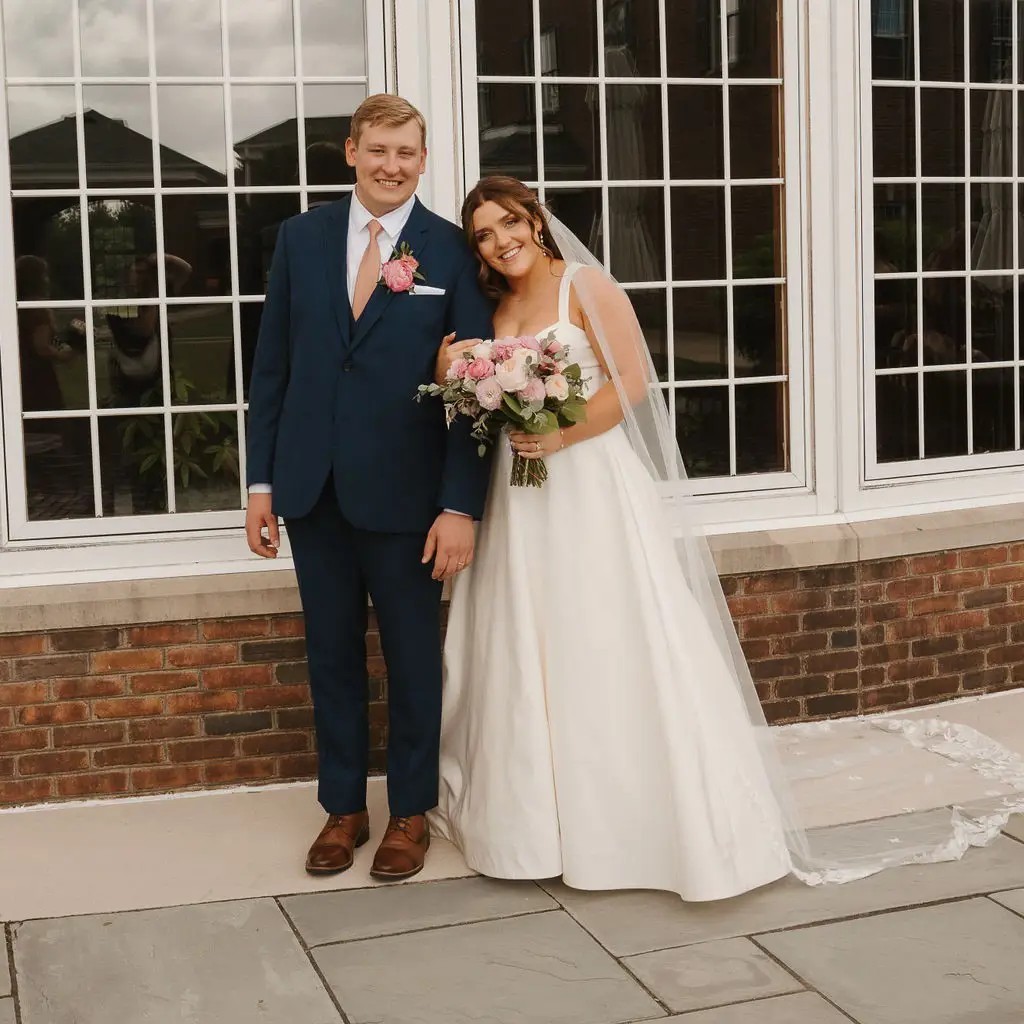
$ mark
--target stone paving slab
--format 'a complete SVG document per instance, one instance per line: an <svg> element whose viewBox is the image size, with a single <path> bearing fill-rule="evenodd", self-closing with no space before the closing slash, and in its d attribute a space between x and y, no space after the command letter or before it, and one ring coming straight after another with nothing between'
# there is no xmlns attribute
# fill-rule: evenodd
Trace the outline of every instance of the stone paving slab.
<svg viewBox="0 0 1024 1024"><path fill-rule="evenodd" d="M0 997L10 996L12 992L12 988L9 965L5 936L3 926L0 924Z"/></svg>
<svg viewBox="0 0 1024 1024"><path fill-rule="evenodd" d="M1024 916L1024 889L1020 889L994 894L990 898L998 903L1019 914Z"/></svg>
<svg viewBox="0 0 1024 1024"><path fill-rule="evenodd" d="M1018 814L1011 817L1004 831L1018 840L1024 843L1024 814Z"/></svg>
<svg viewBox="0 0 1024 1024"><path fill-rule="evenodd" d="M30 922L17 927L14 941L22 1024L251 1024L340 1024L339 1014L278 906L270 899Z"/></svg>
<svg viewBox="0 0 1024 1024"><path fill-rule="evenodd" d="M972 850L961 860L948 863L910 866L892 869L866 879L841 885L809 887L791 877L731 900L708 903L685 903L673 894L652 892L586 892L570 889L559 882L544 882L542 886L609 950L619 956L746 935L837 918L1024 886L1024 844L1001 836L987 848Z"/></svg>
<svg viewBox="0 0 1024 1024"><path fill-rule="evenodd" d="M1024 942L1024 920L986 899L975 899L937 906L925 907L759 937L758 942L861 1024L1014 1024L1024 1018L1024 973L1020 970Z"/></svg>
<svg viewBox="0 0 1024 1024"><path fill-rule="evenodd" d="M312 953L351 1024L534 1024L605 1024L666 1015L662 1009L621 966L561 911L321 947Z"/></svg>
<svg viewBox="0 0 1024 1024"><path fill-rule="evenodd" d="M472 878L369 890L301 895L282 899L281 903L309 947L326 943L389 935L420 929L474 922L560 908L554 900L533 883L506 882L482 878Z"/></svg>
<svg viewBox="0 0 1024 1024"><path fill-rule="evenodd" d="M825 1000L813 993L800 994L771 998L665 1018L657 1024L667 1024L671 1021L678 1021L684 1024L850 1024L850 1019L838 1011Z"/></svg>
<svg viewBox="0 0 1024 1024"><path fill-rule="evenodd" d="M652 994L674 1011L697 1010L729 1003L803 991L803 985L746 938L737 938L644 954L626 959L624 963L644 984Z"/></svg>
<svg viewBox="0 0 1024 1024"><path fill-rule="evenodd" d="M14 1002L12 998L0 999L0 1024L16 1024L16 1019L14 1007Z"/></svg>

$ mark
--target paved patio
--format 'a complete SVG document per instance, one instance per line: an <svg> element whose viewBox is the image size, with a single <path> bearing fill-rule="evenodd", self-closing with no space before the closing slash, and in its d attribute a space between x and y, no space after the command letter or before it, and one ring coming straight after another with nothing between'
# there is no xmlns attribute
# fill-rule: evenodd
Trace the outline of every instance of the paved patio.
<svg viewBox="0 0 1024 1024"><path fill-rule="evenodd" d="M306 893L125 912L34 920L5 926L10 979L0 960L0 1024L552 1024L613 1024L655 1019L705 1024L1020 1024L1024 1015L1024 820L1020 815L994 843L956 863L903 868L850 885L812 890L790 879L721 904L692 905L655 892L596 894L572 891L557 883L502 883L474 877L436 880L393 887Z"/></svg>

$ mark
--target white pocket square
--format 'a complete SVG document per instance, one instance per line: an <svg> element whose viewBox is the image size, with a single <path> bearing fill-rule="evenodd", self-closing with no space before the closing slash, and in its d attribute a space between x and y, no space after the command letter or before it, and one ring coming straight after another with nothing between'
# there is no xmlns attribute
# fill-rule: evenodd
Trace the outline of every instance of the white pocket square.
<svg viewBox="0 0 1024 1024"><path fill-rule="evenodd" d="M446 294L446 289L427 285L415 284L411 292L412 296L421 295L442 295Z"/></svg>

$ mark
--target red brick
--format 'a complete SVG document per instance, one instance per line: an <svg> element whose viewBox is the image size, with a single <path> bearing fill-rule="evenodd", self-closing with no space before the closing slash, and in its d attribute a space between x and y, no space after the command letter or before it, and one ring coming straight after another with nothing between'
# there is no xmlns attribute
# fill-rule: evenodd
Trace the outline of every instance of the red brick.
<svg viewBox="0 0 1024 1024"><path fill-rule="evenodd" d="M993 649L988 651L986 657L986 665L993 666L1011 664L1024 662L1024 644L1016 644Z"/></svg>
<svg viewBox="0 0 1024 1024"><path fill-rule="evenodd" d="M270 620L265 617L260 618L248 618L213 620L207 620L202 623L202 630L203 638L207 640L233 640L266 637L271 635Z"/></svg>
<svg viewBox="0 0 1024 1024"><path fill-rule="evenodd" d="M849 672L836 673L832 679L832 691L846 691L859 689L861 680L861 676L858 672L853 671Z"/></svg>
<svg viewBox="0 0 1024 1024"><path fill-rule="evenodd" d="M20 711L19 718L24 725L37 726L74 723L85 721L89 716L89 706L84 703L64 702L24 707Z"/></svg>
<svg viewBox="0 0 1024 1024"><path fill-rule="evenodd" d="M166 699L166 709L168 715L190 715L211 712L231 711L237 709L239 705L239 698L237 693L231 692L194 692L168 695Z"/></svg>
<svg viewBox="0 0 1024 1024"><path fill-rule="evenodd" d="M932 658L925 658L912 660L896 662L888 666L887 672L889 680L893 682L900 682L934 676L937 672L937 661Z"/></svg>
<svg viewBox="0 0 1024 1024"><path fill-rule="evenodd" d="M276 761L272 758L263 758L226 761L204 765L206 781L211 784L219 784L270 779L276 776Z"/></svg>
<svg viewBox="0 0 1024 1024"><path fill-rule="evenodd" d="M794 590L797 584L797 578L796 573L789 571L778 572L754 575L745 578L744 592L750 594L762 594L775 593Z"/></svg>
<svg viewBox="0 0 1024 1024"><path fill-rule="evenodd" d="M53 785L53 780L49 778L35 778L24 780L16 780L0 782L0 804L7 805L14 805L26 803L32 803L48 799L52 795Z"/></svg>
<svg viewBox="0 0 1024 1024"><path fill-rule="evenodd" d="M91 657L93 670L98 673L135 672L158 669L162 667L164 662L163 650L125 650L94 653Z"/></svg>
<svg viewBox="0 0 1024 1024"><path fill-rule="evenodd" d="M8 658L34 655L44 653L46 649L45 636L38 634L5 634L0 636L0 658Z"/></svg>
<svg viewBox="0 0 1024 1024"><path fill-rule="evenodd" d="M1024 561L1024 543L1016 543L1007 546L1008 557L1009 562L1019 562Z"/></svg>
<svg viewBox="0 0 1024 1024"><path fill-rule="evenodd" d="M797 584L800 589L828 589L848 585L856 582L857 576L857 565L848 564L799 570L797 574Z"/></svg>
<svg viewBox="0 0 1024 1024"><path fill-rule="evenodd" d="M986 615L984 611L975 610L954 613L937 617L934 623L934 632L941 633L959 632L982 627L986 622Z"/></svg>
<svg viewBox="0 0 1024 1024"><path fill-rule="evenodd" d="M1008 596L1006 587L991 587L963 594L963 605L965 609L971 609L1001 604L1006 601Z"/></svg>
<svg viewBox="0 0 1024 1024"><path fill-rule="evenodd" d="M988 570L988 582L993 585L1019 582L1024 580L1024 563L1009 564L1011 565L995 566Z"/></svg>
<svg viewBox="0 0 1024 1024"><path fill-rule="evenodd" d="M741 635L745 638L754 638L774 636L787 633L795 633L799 628L799 618L795 615L775 615L777 616L758 617L745 620L741 623Z"/></svg>
<svg viewBox="0 0 1024 1024"><path fill-rule="evenodd" d="M858 695L854 693L832 693L818 697L809 697L806 702L808 714L814 716L825 715L829 716L856 712L858 708Z"/></svg>
<svg viewBox="0 0 1024 1024"><path fill-rule="evenodd" d="M886 631L887 627L884 625L872 625L870 626L862 626L859 631L859 641L862 646L871 646L883 643L886 638ZM892 625L900 626L902 623L898 622Z"/></svg>
<svg viewBox="0 0 1024 1024"><path fill-rule="evenodd" d="M243 691L242 696L242 706L247 709L276 708L299 706L309 702L309 692L308 687L301 685L294 686L279 686Z"/></svg>
<svg viewBox="0 0 1024 1024"><path fill-rule="evenodd" d="M861 648L861 665L877 665L907 658L909 654L910 646L907 642L901 642Z"/></svg>
<svg viewBox="0 0 1024 1024"><path fill-rule="evenodd" d="M984 651L979 650L975 651L967 651L939 657L937 661L937 668L939 673L958 673L982 668L984 664Z"/></svg>
<svg viewBox="0 0 1024 1024"><path fill-rule="evenodd" d="M87 652L114 649L119 645L119 630L115 628L99 628L97 629L80 629L61 631L51 633L49 638L52 649L59 652Z"/></svg>
<svg viewBox="0 0 1024 1024"><path fill-rule="evenodd" d="M764 705L764 716L771 723L796 721L800 716L800 702L796 700L773 700Z"/></svg>
<svg viewBox="0 0 1024 1024"><path fill-rule="evenodd" d="M933 577L910 577L890 582L886 588L886 596L890 599L915 598L933 594L935 587Z"/></svg>
<svg viewBox="0 0 1024 1024"><path fill-rule="evenodd" d="M818 655L809 656L806 660L806 669L811 672L833 672L857 668L859 661L859 652L852 650L840 650Z"/></svg>
<svg viewBox="0 0 1024 1024"><path fill-rule="evenodd" d="M299 637L304 636L305 632L304 627L304 618L300 615L286 616L277 618L273 620L273 636L288 637Z"/></svg>
<svg viewBox="0 0 1024 1024"><path fill-rule="evenodd" d="M762 596L735 595L727 599L730 613L734 619L766 614L769 608L769 601L767 597Z"/></svg>
<svg viewBox="0 0 1024 1024"><path fill-rule="evenodd" d="M100 719L142 717L152 717L161 713L163 709L161 698L151 697L126 697L121 698L98 700L94 702L93 709L95 717Z"/></svg>
<svg viewBox="0 0 1024 1024"><path fill-rule="evenodd" d="M798 678L778 680L775 684L775 692L777 697L786 698L825 694L829 689L829 682L827 677L822 675L804 676Z"/></svg>
<svg viewBox="0 0 1024 1024"><path fill-rule="evenodd" d="M251 665L210 668L202 670L202 678L204 685L210 688L237 689L270 685L273 681L273 666L269 664L253 664Z"/></svg>
<svg viewBox="0 0 1024 1024"><path fill-rule="evenodd" d="M89 756L86 750L64 750L39 753L23 754L18 759L18 770L20 775L51 775L82 770L88 767Z"/></svg>
<svg viewBox="0 0 1024 1024"><path fill-rule="evenodd" d="M1009 668L1004 666L985 669L981 671L965 674L963 678L963 690L969 690L981 689L999 685L1008 680L1009 676Z"/></svg>
<svg viewBox="0 0 1024 1024"><path fill-rule="evenodd" d="M367 671L370 679L379 679L386 678L387 673L387 669L385 661L383 657L368 657L367 662ZM745 623L758 620L744 620Z"/></svg>
<svg viewBox="0 0 1024 1024"><path fill-rule="evenodd" d="M45 749L49 744L50 735L47 729L23 729L0 731L0 752L9 753L30 750L36 750Z"/></svg>
<svg viewBox="0 0 1024 1024"><path fill-rule="evenodd" d="M282 778L293 778L315 776L317 772L317 756L314 752L307 754L301 754L287 755L280 758L279 763L279 773Z"/></svg>
<svg viewBox="0 0 1024 1024"><path fill-rule="evenodd" d="M910 612L912 616L921 616L954 611L958 606L958 600L956 594L945 594L911 601Z"/></svg>
<svg viewBox="0 0 1024 1024"><path fill-rule="evenodd" d="M994 625L1015 623L1024 621L1024 604L1013 604L1008 606L990 608L988 612L988 620L990 624Z"/></svg>
<svg viewBox="0 0 1024 1024"><path fill-rule="evenodd" d="M75 676L85 674L88 669L88 656L83 654L65 654L44 657L19 659L13 662L12 678L20 680L29 680L50 679L62 676Z"/></svg>
<svg viewBox="0 0 1024 1024"><path fill-rule="evenodd" d="M1008 554L1006 545L967 549L960 551L960 563L965 569L980 566L991 566L1006 563Z"/></svg>
<svg viewBox="0 0 1024 1024"><path fill-rule="evenodd" d="M790 634L771 638L771 649L773 654L796 654L823 651L828 647L828 634L824 632Z"/></svg>
<svg viewBox="0 0 1024 1024"><path fill-rule="evenodd" d="M119 676L109 676L97 675L76 677L55 681L53 685L54 697L59 700L81 698L107 697L121 695L125 690L125 683L123 678Z"/></svg>
<svg viewBox="0 0 1024 1024"><path fill-rule="evenodd" d="M0 757L0 779L13 777L14 773L15 759L12 757Z"/></svg>
<svg viewBox="0 0 1024 1024"><path fill-rule="evenodd" d="M798 591L778 593L771 597L772 610L777 613L783 613L818 610L829 607L829 596L827 591L821 590L813 591Z"/></svg>
<svg viewBox="0 0 1024 1024"><path fill-rule="evenodd" d="M56 778L57 795L63 797L79 797L122 794L128 792L128 772L107 772L82 774Z"/></svg>
<svg viewBox="0 0 1024 1024"><path fill-rule="evenodd" d="M129 646L138 647L165 646L175 644L182 644L197 640L198 636L198 628L196 622L183 622L179 623L158 624L134 627L127 630L126 639Z"/></svg>
<svg viewBox="0 0 1024 1024"><path fill-rule="evenodd" d="M234 664L237 660L237 648L235 644L220 643L170 648L166 653L168 665L176 667L195 667Z"/></svg>
<svg viewBox="0 0 1024 1024"><path fill-rule="evenodd" d="M241 751L243 755L253 756L283 754L309 751L311 738L308 732L294 732L290 733L273 733L261 735L246 736L241 739Z"/></svg>
<svg viewBox="0 0 1024 1024"><path fill-rule="evenodd" d="M855 588L845 588L841 589L830 591L830 603L833 608L844 608L856 606L857 600L857 592Z"/></svg>
<svg viewBox="0 0 1024 1024"><path fill-rule="evenodd" d="M958 564L958 556L956 551L948 551L911 557L909 567L912 575L929 575L940 572L948 571L956 568Z"/></svg>
<svg viewBox="0 0 1024 1024"><path fill-rule="evenodd" d="M923 618L907 619L886 623L884 637L888 642L919 638L932 634L932 623L930 619Z"/></svg>
<svg viewBox="0 0 1024 1024"><path fill-rule="evenodd" d="M929 679L917 680L912 683L912 691L914 700L929 699L946 696L950 696L959 692L961 681L958 675L948 675Z"/></svg>
<svg viewBox="0 0 1024 1024"><path fill-rule="evenodd" d="M956 652L959 646L959 638L955 635L940 637L929 637L914 641L912 645L912 653L916 657L945 654Z"/></svg>
<svg viewBox="0 0 1024 1024"><path fill-rule="evenodd" d="M93 763L95 767L101 768L161 763L164 759L162 744L130 744L123 746L104 748L93 752Z"/></svg>
<svg viewBox="0 0 1024 1024"><path fill-rule="evenodd" d="M197 785L202 782L202 767L198 765L174 765L170 766L132 769L130 779L131 788L136 791L166 790L173 791Z"/></svg>
<svg viewBox="0 0 1024 1024"><path fill-rule="evenodd" d="M861 612L861 621L866 624L883 623L907 617L908 613L908 602L903 601L899 602L892 602L862 607Z"/></svg>
<svg viewBox="0 0 1024 1024"><path fill-rule="evenodd" d="M722 576L721 583L725 596L728 597L741 592L743 579L742 577L728 576ZM445 604L442 604L442 625L447 621L447 608Z"/></svg>
<svg viewBox="0 0 1024 1024"><path fill-rule="evenodd" d="M939 590L944 593L975 589L984 586L985 580L985 573L979 570L956 572L940 575L938 579Z"/></svg>
<svg viewBox="0 0 1024 1024"><path fill-rule="evenodd" d="M199 684L199 677L196 671L162 671L151 673L132 675L129 680L131 691L136 694L153 694L197 688Z"/></svg>
<svg viewBox="0 0 1024 1024"><path fill-rule="evenodd" d="M858 688L863 688L882 685L886 680L886 666L872 666L870 667L862 667L860 670Z"/></svg>
<svg viewBox="0 0 1024 1024"><path fill-rule="evenodd" d="M873 583L871 584L862 584L859 590L859 599L862 604L877 603L885 599L885 587L884 583Z"/></svg>
<svg viewBox="0 0 1024 1024"><path fill-rule="evenodd" d="M793 656L786 658L775 658L750 662L750 670L754 679L761 680L800 675L801 669L800 657ZM374 707L383 707L381 704Z"/></svg>
<svg viewBox="0 0 1024 1024"><path fill-rule="evenodd" d="M55 747L105 745L123 742L125 735L125 724L121 722L108 722L65 727L54 729L53 738Z"/></svg>
<svg viewBox="0 0 1024 1024"><path fill-rule="evenodd" d="M169 760L174 763L190 762L218 758L233 757L236 753L236 741L228 738L202 738L169 743L167 747Z"/></svg>
<svg viewBox="0 0 1024 1024"><path fill-rule="evenodd" d="M1005 643L1008 635L1007 626L991 626L985 628L967 631L960 638L964 650L971 650L991 647Z"/></svg>
<svg viewBox="0 0 1024 1024"><path fill-rule="evenodd" d="M197 735L200 721L196 718L166 717L147 720L133 720L129 724L131 742L172 738L183 738Z"/></svg>
<svg viewBox="0 0 1024 1024"><path fill-rule="evenodd" d="M764 659L772 655L772 641L768 639L758 639L756 640L740 640L741 646L745 657L749 661ZM299 681L297 677L293 679L282 678L281 674L277 673L278 681L284 683ZM306 676L301 680L306 682Z"/></svg>
<svg viewBox="0 0 1024 1024"><path fill-rule="evenodd" d="M904 683L903 685L891 686L865 690L862 695L862 709L889 707L896 705L906 704L910 698L910 687Z"/></svg>
<svg viewBox="0 0 1024 1024"><path fill-rule="evenodd" d="M861 565L861 578L865 581L871 581L890 580L906 576L909 570L907 559L902 558L874 562L867 562Z"/></svg>

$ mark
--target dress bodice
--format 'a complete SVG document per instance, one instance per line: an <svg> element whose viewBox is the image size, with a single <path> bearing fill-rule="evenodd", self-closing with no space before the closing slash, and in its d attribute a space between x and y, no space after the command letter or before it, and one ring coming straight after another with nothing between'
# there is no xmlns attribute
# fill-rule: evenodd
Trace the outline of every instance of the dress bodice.
<svg viewBox="0 0 1024 1024"><path fill-rule="evenodd" d="M570 320L570 281L583 264L574 263L567 265L559 287L558 307L559 319L541 331L536 332L537 339L554 338L569 350L569 364L575 363L579 365L586 383L585 393L589 396L607 381L600 362L585 331Z"/></svg>

